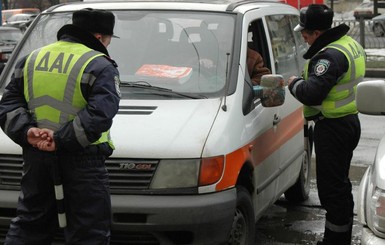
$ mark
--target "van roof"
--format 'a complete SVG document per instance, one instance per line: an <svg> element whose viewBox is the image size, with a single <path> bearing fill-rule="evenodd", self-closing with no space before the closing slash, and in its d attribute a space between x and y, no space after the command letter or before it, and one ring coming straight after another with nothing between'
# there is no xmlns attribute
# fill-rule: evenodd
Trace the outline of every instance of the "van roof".
<svg viewBox="0 0 385 245"><path fill-rule="evenodd" d="M103 9L116 9L116 10L128 8L139 9L163 9L196 10L219 11L232 11L236 8L243 5L250 4L275 3L283 4L281 0L110 0L83 0L83 2L72 2L65 4L55 6L47 10L46 12L55 11L69 11L81 8L87 8L89 7Z"/></svg>

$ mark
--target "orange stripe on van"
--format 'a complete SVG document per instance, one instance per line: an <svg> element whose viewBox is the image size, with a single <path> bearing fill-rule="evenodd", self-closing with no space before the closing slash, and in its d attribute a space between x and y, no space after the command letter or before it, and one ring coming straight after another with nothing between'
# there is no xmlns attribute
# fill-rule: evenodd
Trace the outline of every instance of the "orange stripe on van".
<svg viewBox="0 0 385 245"><path fill-rule="evenodd" d="M276 151L293 137L303 129L304 121L301 107L283 119L278 125L276 129L272 128L267 131L249 143L237 150L227 155L226 156L226 164L223 176L219 183L218 183L215 190L223 190L235 186L240 170L245 162L250 162L254 167L262 163L265 159Z"/></svg>

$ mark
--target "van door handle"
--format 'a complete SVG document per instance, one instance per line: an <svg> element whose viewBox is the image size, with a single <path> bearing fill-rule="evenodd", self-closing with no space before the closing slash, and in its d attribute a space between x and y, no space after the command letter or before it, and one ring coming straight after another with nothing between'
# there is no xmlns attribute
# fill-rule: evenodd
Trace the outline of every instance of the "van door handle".
<svg viewBox="0 0 385 245"><path fill-rule="evenodd" d="M274 126L275 126L281 121L281 117L276 114L274 114L273 125Z"/></svg>

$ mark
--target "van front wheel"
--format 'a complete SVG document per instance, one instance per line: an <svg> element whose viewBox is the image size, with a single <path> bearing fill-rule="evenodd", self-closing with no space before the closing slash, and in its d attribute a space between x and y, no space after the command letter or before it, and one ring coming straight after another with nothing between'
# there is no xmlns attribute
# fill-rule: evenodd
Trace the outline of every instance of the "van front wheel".
<svg viewBox="0 0 385 245"><path fill-rule="evenodd" d="M253 208L251 198L249 192L245 188L241 186L237 186L237 203L229 239L229 245L254 245L255 241L255 221Z"/></svg>

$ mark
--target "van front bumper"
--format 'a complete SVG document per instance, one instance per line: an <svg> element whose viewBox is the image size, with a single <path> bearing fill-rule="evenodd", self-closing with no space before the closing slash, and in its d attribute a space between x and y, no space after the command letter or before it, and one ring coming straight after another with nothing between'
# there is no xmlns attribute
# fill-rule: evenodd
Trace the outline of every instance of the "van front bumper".
<svg viewBox="0 0 385 245"><path fill-rule="evenodd" d="M111 195L112 207L112 231L111 244L120 243L117 241L125 241L130 240L133 236L146 236L142 234L149 234L161 244L194 244L198 245L207 244L222 244L228 241L228 237L231 227L235 212L236 204L236 188L224 191L215 193L196 195ZM1 199L0 204L1 208L0 225L3 229L7 229L11 220L16 214L16 209L19 191L6 191L2 190L0 193ZM0 240L6 235L1 234ZM144 238L134 238L139 240Z"/></svg>
<svg viewBox="0 0 385 245"><path fill-rule="evenodd" d="M231 228L236 206L236 188L216 193L197 195L112 195L112 212L113 218L112 222L113 230L139 232L145 232L150 233L160 241L160 244L176 244L177 240L181 244L221 244L228 241L229 232Z"/></svg>

